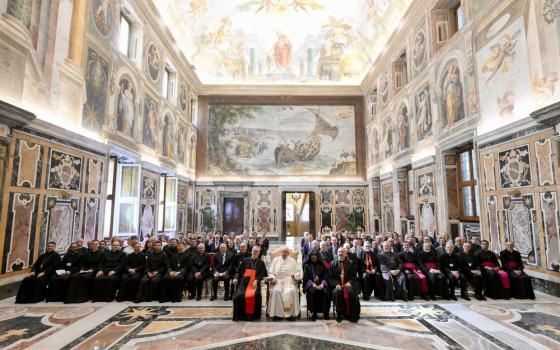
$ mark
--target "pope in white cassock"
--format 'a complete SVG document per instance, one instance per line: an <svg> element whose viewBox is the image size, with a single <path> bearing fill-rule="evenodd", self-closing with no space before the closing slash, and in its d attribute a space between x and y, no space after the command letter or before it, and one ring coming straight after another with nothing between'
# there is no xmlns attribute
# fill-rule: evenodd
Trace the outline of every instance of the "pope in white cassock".
<svg viewBox="0 0 560 350"><path fill-rule="evenodd" d="M297 317L300 313L299 293L298 282L302 277L301 267L297 263L290 255L290 249L287 247L283 247L281 256L275 258L272 262L269 272L269 277L271 288L269 297L268 312L270 317L286 317L290 318Z"/></svg>

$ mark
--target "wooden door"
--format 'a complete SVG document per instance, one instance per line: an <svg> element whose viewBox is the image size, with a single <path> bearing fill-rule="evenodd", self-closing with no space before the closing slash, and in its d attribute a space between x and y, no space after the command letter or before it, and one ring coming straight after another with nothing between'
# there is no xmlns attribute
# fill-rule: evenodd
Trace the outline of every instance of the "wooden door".
<svg viewBox="0 0 560 350"><path fill-rule="evenodd" d="M236 234L240 234L243 232L244 216L244 198L224 198L223 219L223 232L226 233L235 232Z"/></svg>

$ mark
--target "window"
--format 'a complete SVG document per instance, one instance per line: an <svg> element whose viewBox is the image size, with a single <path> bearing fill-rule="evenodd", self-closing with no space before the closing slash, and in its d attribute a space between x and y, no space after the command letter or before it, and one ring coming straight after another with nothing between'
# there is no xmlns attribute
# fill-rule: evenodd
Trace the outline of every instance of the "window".
<svg viewBox="0 0 560 350"><path fill-rule="evenodd" d="M368 100L368 112L370 117L374 117L376 116L377 108L377 89L375 89L369 97Z"/></svg>
<svg viewBox="0 0 560 350"><path fill-rule="evenodd" d="M165 195L166 185L165 187L166 179L166 175L161 175L160 178L158 201L158 232L163 232L164 230L164 225L165 205Z"/></svg>
<svg viewBox="0 0 560 350"><path fill-rule="evenodd" d="M165 199L165 204L164 227L164 231L175 231L176 229L177 202L178 182L178 178L170 178L166 178Z"/></svg>
<svg viewBox="0 0 560 350"><path fill-rule="evenodd" d="M139 216L140 188L140 166L133 164L119 164L118 171L118 178L116 190L117 196L117 213L115 223L116 235L121 236L129 236L138 234Z"/></svg>
<svg viewBox="0 0 560 350"><path fill-rule="evenodd" d="M105 209L103 237L108 239L112 236L113 230L114 211L115 193L115 189L117 176L116 172L117 168L117 157L111 157L108 166L107 191L107 195L105 205Z"/></svg>
<svg viewBox="0 0 560 350"><path fill-rule="evenodd" d="M455 7L453 11L454 17L454 22L456 30L457 31L461 30L461 29L463 25L463 20L461 3L459 1L459 4Z"/></svg>
<svg viewBox="0 0 560 350"><path fill-rule="evenodd" d="M462 28L463 24L463 15L461 1L455 0L440 0L434 8L432 12L433 24L435 33L434 37L435 43L435 49L438 50L445 45L452 36Z"/></svg>
<svg viewBox="0 0 560 350"><path fill-rule="evenodd" d="M460 212L460 216L462 220L466 220L477 221L479 216L480 209L478 204L479 200L478 195L478 187L476 175L477 173L476 162L476 156L472 147L460 150L457 155L458 171L458 192Z"/></svg>
<svg viewBox="0 0 560 350"><path fill-rule="evenodd" d="M415 207L414 186L414 173L412 170L408 170L407 178L408 180L407 192L408 200L408 207L409 219L413 219L415 215L415 211L416 207Z"/></svg>
<svg viewBox="0 0 560 350"><path fill-rule="evenodd" d="M118 50L124 55L129 56L131 37L130 39L131 29L131 24L128 18L122 13L121 14L119 34Z"/></svg>
<svg viewBox="0 0 560 350"><path fill-rule="evenodd" d="M174 177L169 177L165 175L160 175L160 188L158 200L158 231L159 233L175 231L176 229L177 202L178 184L178 179Z"/></svg>
<svg viewBox="0 0 560 350"><path fill-rule="evenodd" d="M165 67L162 78L162 93L163 97L171 99L173 99L175 95L176 74L169 64L166 64Z"/></svg>
<svg viewBox="0 0 560 350"><path fill-rule="evenodd" d="M394 61L393 66L393 82L394 92L399 91L402 87L406 85L407 81L407 60L406 53L404 50L399 57Z"/></svg>

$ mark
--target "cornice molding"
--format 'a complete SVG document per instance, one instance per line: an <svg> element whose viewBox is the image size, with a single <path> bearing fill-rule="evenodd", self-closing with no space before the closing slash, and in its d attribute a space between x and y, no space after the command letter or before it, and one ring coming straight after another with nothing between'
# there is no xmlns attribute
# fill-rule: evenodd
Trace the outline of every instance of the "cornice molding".
<svg viewBox="0 0 560 350"><path fill-rule="evenodd" d="M36 119L36 115L28 111L11 104L5 101L0 100L0 124L3 124L9 127L19 127L24 126L30 123Z"/></svg>
<svg viewBox="0 0 560 350"><path fill-rule="evenodd" d="M315 96L319 95L324 96L362 96L363 94L358 85L349 86L323 85L239 85L218 84L214 85L201 85L198 95L205 95L209 96L222 95L265 96L290 95L295 96Z"/></svg>

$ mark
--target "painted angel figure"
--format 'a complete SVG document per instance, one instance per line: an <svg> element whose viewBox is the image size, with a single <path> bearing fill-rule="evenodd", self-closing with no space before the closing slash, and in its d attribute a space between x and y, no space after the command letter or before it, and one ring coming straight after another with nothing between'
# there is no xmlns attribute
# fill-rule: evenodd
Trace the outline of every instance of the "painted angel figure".
<svg viewBox="0 0 560 350"><path fill-rule="evenodd" d="M492 80L500 69L505 75L509 70L508 58L512 63L515 58L515 47L517 43L517 39L522 32L519 30L512 35L508 34L504 34L500 37L499 42L490 47L490 50L495 54L485 60L482 66L482 73L490 73L489 77L487 78L486 83Z"/></svg>

